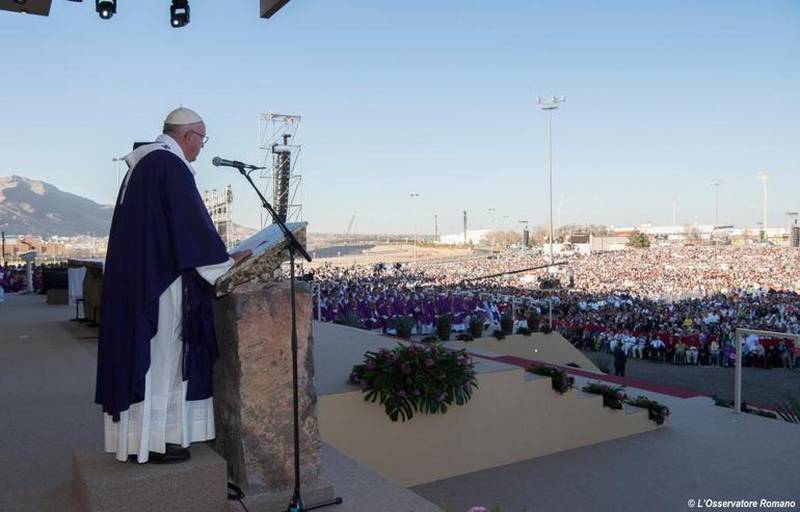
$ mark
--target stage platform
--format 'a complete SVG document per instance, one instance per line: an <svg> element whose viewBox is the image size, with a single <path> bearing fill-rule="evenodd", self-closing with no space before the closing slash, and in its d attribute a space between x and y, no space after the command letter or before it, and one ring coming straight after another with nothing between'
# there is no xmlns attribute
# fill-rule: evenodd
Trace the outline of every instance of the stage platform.
<svg viewBox="0 0 800 512"><path fill-rule="evenodd" d="M797 480L797 461L800 457L796 425L750 415L736 415L729 410L716 407L705 397L681 398L629 386L628 394L643 393L667 404L673 413L667 426L656 430L405 488L324 443L322 476L334 483L345 504L324 509L333 512L434 512L446 507L449 512L465 512L471 506L499 504L503 512L520 510L657 511L687 510L688 499L793 499L800 502ZM3 464L0 468L0 511L75 511L71 501L72 455L74 450L100 451L102 444L102 424L99 409L93 403L97 330L70 321L75 308L46 305L44 296L8 294L0 309L0 400L5 414L0 415L0 452ZM320 400L346 392L348 367L357 362L364 349L354 337L349 348L342 344L325 347L324 327L315 325L318 346L315 352ZM515 365L488 359L483 375L502 375ZM485 437L477 435L464 443L480 445ZM396 340L385 338L381 342L393 347ZM578 375L578 384L591 379Z"/></svg>

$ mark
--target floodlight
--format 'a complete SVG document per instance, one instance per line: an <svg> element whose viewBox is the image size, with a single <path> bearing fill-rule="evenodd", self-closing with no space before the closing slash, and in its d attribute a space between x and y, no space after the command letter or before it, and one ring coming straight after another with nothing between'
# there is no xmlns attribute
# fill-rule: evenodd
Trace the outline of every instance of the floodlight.
<svg viewBox="0 0 800 512"><path fill-rule="evenodd" d="M190 8L187 0L172 0L172 4L170 8L170 23L175 28L179 28L187 25L190 21Z"/></svg>
<svg viewBox="0 0 800 512"><path fill-rule="evenodd" d="M106 20L111 18L115 14L116 10L117 4L116 0L95 0L96 6L96 11L101 18Z"/></svg>

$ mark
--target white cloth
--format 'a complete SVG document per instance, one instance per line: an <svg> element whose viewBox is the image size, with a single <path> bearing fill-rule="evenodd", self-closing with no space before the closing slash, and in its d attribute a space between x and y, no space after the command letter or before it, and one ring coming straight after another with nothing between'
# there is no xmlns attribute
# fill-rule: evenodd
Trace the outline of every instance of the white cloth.
<svg viewBox="0 0 800 512"><path fill-rule="evenodd" d="M187 383L183 381L180 368L182 347L181 331L182 321L182 279L180 275L160 296L157 332L151 341L151 365L145 377L145 395L143 401L131 405L129 409L120 413L120 421L115 423L109 414L104 414L105 432L105 452L115 452L117 460L126 461L129 455L137 455L138 463L148 462L149 451L165 453L166 443L177 444L187 448L191 443L214 439L215 431L212 398L195 401L186 401ZM207 281L212 284L232 266L234 261L230 259L220 264L197 268L198 273Z"/></svg>
<svg viewBox="0 0 800 512"><path fill-rule="evenodd" d="M120 412L120 421L115 423L109 414L104 414L105 432L105 452L115 452L117 460L126 461L129 455L136 455L139 463L147 462L150 451L164 454L167 443L188 447L191 443L215 438L215 431L212 398L196 401L186 401L187 383L183 381L180 369L182 346L181 332L182 322L182 279L180 275L159 297L159 314L156 334L151 340L151 365L145 377L145 392L143 401L131 405L128 410ZM191 173L196 174L177 142L166 134L156 137L156 143L139 147L124 158L130 169L124 179L119 203L123 203L129 178L139 161L152 151L163 149L170 151L181 159ZM212 284L230 269L234 262L230 257L227 262L197 268L198 273L207 281Z"/></svg>
<svg viewBox="0 0 800 512"><path fill-rule="evenodd" d="M69 304L71 305L75 304L77 299L83 299L83 283L86 272L86 267L68 268L68 286Z"/></svg>
<svg viewBox="0 0 800 512"><path fill-rule="evenodd" d="M141 146L127 155L123 158L129 168L123 180L122 187L122 193L120 197L119 203L123 204L129 180L132 172L140 161L151 152L161 149L170 151L181 159L191 173L195 175L195 170L185 157L183 151L175 140L167 134L162 134L157 137L154 143Z"/></svg>

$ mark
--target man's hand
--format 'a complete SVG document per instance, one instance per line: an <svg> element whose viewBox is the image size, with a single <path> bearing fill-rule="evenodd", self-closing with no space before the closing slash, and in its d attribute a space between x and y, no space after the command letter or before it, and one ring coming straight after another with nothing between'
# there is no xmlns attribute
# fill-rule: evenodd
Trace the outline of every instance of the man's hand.
<svg viewBox="0 0 800 512"><path fill-rule="evenodd" d="M252 251L248 248L247 250L236 252L229 255L234 259L234 266L237 266L243 261L252 255Z"/></svg>

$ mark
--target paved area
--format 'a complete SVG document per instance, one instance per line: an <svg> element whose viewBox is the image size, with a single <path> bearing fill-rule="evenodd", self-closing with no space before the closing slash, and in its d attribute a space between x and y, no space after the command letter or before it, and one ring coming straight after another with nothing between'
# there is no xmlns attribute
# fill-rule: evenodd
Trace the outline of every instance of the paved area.
<svg viewBox="0 0 800 512"><path fill-rule="evenodd" d="M647 393L669 405L673 413L667 426L656 431L453 478L405 490L328 447L323 450L323 474L335 484L346 503L326 509L332 512L426 512L436 510L419 495L451 512L465 512L470 506L499 504L503 512L528 510L567 511L686 511L688 499L788 499L800 502L800 426L749 415L735 415L732 411L711 406L708 398L683 399ZM0 309L0 446L0 511L69 511L69 483L71 476L71 453L74 448L101 450L101 417L93 402L96 330L66 321L74 312L68 307L46 306L40 296L12 296ZM316 361L320 379L333 370L331 382L341 379L341 371L320 353ZM348 356L339 358L338 365L351 364ZM703 367L684 370L704 371Z"/></svg>
<svg viewBox="0 0 800 512"><path fill-rule="evenodd" d="M703 397L684 399L646 393L671 407L673 415L665 428L650 432L414 487L413 491L450 511L464 511L475 505L491 506L499 504L501 512L542 511L594 511L598 512L687 511L689 499L746 499L793 500L800 505L800 442L800 427L779 421L734 413L711 405L710 399ZM589 380L578 377L575 384L580 387Z"/></svg>
<svg viewBox="0 0 800 512"><path fill-rule="evenodd" d="M709 396L716 394L731 400L734 398L734 368L712 367L668 364L646 360L629 359L626 368L626 377L642 380L656 384L689 389ZM789 393L800 399L800 370L792 370L781 368L766 369L744 367L742 381L743 400L756 402L766 405L782 402Z"/></svg>
<svg viewBox="0 0 800 512"><path fill-rule="evenodd" d="M102 451L102 419L99 406L94 405L97 329L68 321L74 314L74 309L66 306L47 306L43 296L7 295L6 303L0 304L0 460L0 512L26 511L69 512L74 511L71 487L73 450ZM334 484L338 495L343 497L344 504L325 508L331 512L434 512L439 509L412 492L375 473L329 446L322 445L322 476Z"/></svg>

